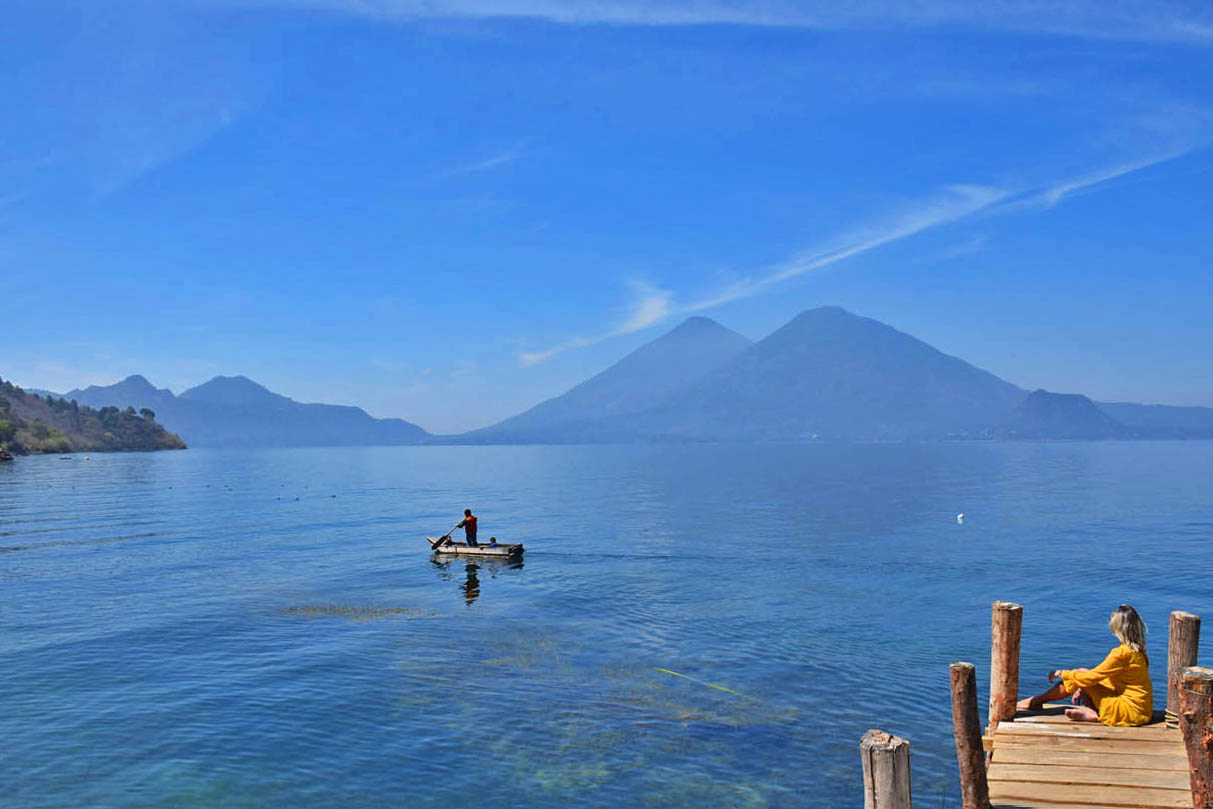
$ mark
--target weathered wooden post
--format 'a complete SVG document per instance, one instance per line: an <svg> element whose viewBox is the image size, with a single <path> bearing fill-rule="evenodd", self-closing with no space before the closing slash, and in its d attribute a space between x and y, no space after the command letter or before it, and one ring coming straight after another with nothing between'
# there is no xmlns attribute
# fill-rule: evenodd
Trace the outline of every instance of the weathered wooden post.
<svg viewBox="0 0 1213 809"><path fill-rule="evenodd" d="M1174 611L1170 613L1169 633L1166 716L1167 727L1178 727L1178 705L1179 693L1182 683L1183 669L1197 665L1197 654L1201 620L1199 616L1183 611Z"/></svg>
<svg viewBox="0 0 1213 809"><path fill-rule="evenodd" d="M910 769L910 746L908 741L876 729L870 729L862 738L860 744L864 782L864 809L912 809Z"/></svg>
<svg viewBox="0 0 1213 809"><path fill-rule="evenodd" d="M990 695L989 710L989 726L991 730L1001 721L1013 719L1016 712L1023 606L1011 602L995 601L992 605Z"/></svg>
<svg viewBox="0 0 1213 809"><path fill-rule="evenodd" d="M975 665L967 662L954 662L950 667L953 724L962 794L962 809L990 809L985 755L982 744L982 734L979 717Z"/></svg>
<svg viewBox="0 0 1213 809"><path fill-rule="evenodd" d="M1201 667L1188 667L1182 671L1178 697L1180 726L1188 757L1193 809L1213 809L1213 668Z"/></svg>

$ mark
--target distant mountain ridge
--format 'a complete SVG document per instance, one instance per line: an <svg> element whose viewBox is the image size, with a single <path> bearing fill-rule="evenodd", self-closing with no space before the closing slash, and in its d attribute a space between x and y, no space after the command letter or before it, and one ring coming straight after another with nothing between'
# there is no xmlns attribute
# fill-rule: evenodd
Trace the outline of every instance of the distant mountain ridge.
<svg viewBox="0 0 1213 809"><path fill-rule="evenodd" d="M1213 408L1189 406L1178 406L1155 404L1118 403L1096 403L1099 408L1125 426L1145 436L1159 438L1213 438Z"/></svg>
<svg viewBox="0 0 1213 809"><path fill-rule="evenodd" d="M833 439L865 439L941 438L954 433L974 435L1009 412L1025 393L1018 387L877 321L854 315L838 307L820 307L803 313L726 364L720 366L678 392L645 419L644 429L653 434L700 439L755 440L803 439L815 436Z"/></svg>
<svg viewBox="0 0 1213 809"><path fill-rule="evenodd" d="M299 403L241 376L221 376L176 395L135 374L114 385L71 391L66 397L94 407L151 408L161 422L195 446L318 446L441 443L487 444L500 443L560 444L609 442L1006 439L1213 438L1213 408L1095 402L1080 394L1027 391L887 325L831 305L808 310L756 343L708 318L693 317L562 394L492 426L453 436L434 436L402 419L375 419L357 407Z"/></svg>
<svg viewBox="0 0 1213 809"><path fill-rule="evenodd" d="M37 393L26 391L4 380L0 380L0 450L10 450L16 454L127 451L145 451L186 448L180 437L169 432L155 420L155 414L149 410L138 413L131 409L106 407L96 410L45 392Z"/></svg>
<svg viewBox="0 0 1213 809"><path fill-rule="evenodd" d="M303 404L273 392L245 377L216 377L177 396L167 389L157 389L142 375L133 375L112 386L94 386L69 392L66 397L92 406L147 407L155 411L159 421L179 433L191 446L206 447L333 446L417 444L426 440L430 434L416 425L401 419L376 419L357 407L322 404Z"/></svg>
<svg viewBox="0 0 1213 809"><path fill-rule="evenodd" d="M1135 437L1135 431L1114 419L1087 397L1080 394L1067 394L1053 393L1039 389L1029 394L1014 410L999 432L1005 437L1032 438L1101 439Z"/></svg>
<svg viewBox="0 0 1213 809"><path fill-rule="evenodd" d="M636 350L602 372L575 386L567 392L493 426L465 434L462 439L490 441L556 441L578 440L586 426L597 420L610 420L645 411L658 405L673 392L692 382L713 368L741 353L753 344L751 340L705 317L692 317L667 333Z"/></svg>
<svg viewBox="0 0 1213 809"><path fill-rule="evenodd" d="M1118 404L1097 405L1085 396L1025 390L889 326L831 305L805 311L763 340L752 343L706 318L693 318L566 393L493 426L455 437L454 441L541 443L672 441L922 440L977 438L1104 438L1213 437L1213 409Z"/></svg>
<svg viewBox="0 0 1213 809"><path fill-rule="evenodd" d="M263 386L243 376L217 376L206 382L180 393L180 398L200 402L222 405L246 407L288 408L299 404L288 397L271 392Z"/></svg>
<svg viewBox="0 0 1213 809"><path fill-rule="evenodd" d="M857 316L837 307L822 307L804 312L758 343L731 343L726 351L707 351L690 374L660 352L650 355L667 363L648 367L646 376L668 376L677 381L654 395L651 407L628 414L601 413L585 407L571 413L566 405L576 401L576 388L527 412L531 435L557 442L730 440L734 441L941 438L951 434L974 436L1006 416L1026 394L1021 389L874 320ZM683 337L683 353L693 347L697 336L725 329L706 318L696 318L715 327L687 329L687 323L633 353L633 358L679 334ZM643 387L646 380L630 377L631 365L624 360L604 373L616 388ZM517 417L469 436L502 436ZM538 426L534 420L558 409L561 421Z"/></svg>

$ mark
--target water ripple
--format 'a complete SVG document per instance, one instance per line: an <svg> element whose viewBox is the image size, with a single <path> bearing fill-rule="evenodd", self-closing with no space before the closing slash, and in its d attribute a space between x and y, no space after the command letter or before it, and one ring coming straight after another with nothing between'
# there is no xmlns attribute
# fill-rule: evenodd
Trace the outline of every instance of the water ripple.
<svg viewBox="0 0 1213 809"><path fill-rule="evenodd" d="M912 739L917 801L958 807L949 718L948 662L988 659L988 602L1005 597L1025 604L1024 687L1036 687L1050 666L1093 663L1107 650L1103 624L1112 605L1131 600L1163 635L1170 608L1213 614L1208 588L1172 575L1167 562L1180 553L1194 567L1213 563L1213 444L958 444L954 445L402 448L96 455L89 463L26 457L0 471L0 649L7 663L0 671L0 782L13 786L0 805L49 807L463 807L792 807L854 804L858 783L857 739L872 726ZM483 532L528 545L523 565L430 559L421 536L444 530L467 505L479 511Z"/></svg>

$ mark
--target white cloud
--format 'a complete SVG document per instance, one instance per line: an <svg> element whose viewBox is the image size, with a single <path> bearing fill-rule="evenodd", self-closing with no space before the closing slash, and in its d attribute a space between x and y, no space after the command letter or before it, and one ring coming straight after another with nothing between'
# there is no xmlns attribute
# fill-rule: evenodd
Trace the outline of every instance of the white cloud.
<svg viewBox="0 0 1213 809"><path fill-rule="evenodd" d="M757 294L778 283L834 264L846 259L933 228L954 222L977 213L1007 198L1009 194L1006 190L978 185L956 185L938 195L916 202L872 225L858 229L833 240L825 247L804 252L783 263L752 277L739 280L713 295L680 307L683 313L698 312Z"/></svg>
<svg viewBox="0 0 1213 809"><path fill-rule="evenodd" d="M521 353L518 358L520 366L535 365L561 353L656 325L672 316L693 314L759 294L780 283L917 234L979 215L1000 215L1031 208L1048 210L1075 194L1087 191L1110 181L1178 157L1188 152L1174 152L1086 173L1040 188L1017 192L1008 189L972 184L954 185L937 194L910 204L865 226L840 235L820 247L802 252L787 261L734 281L710 295L681 304L675 303L673 293L647 284L632 283L637 295L630 317L619 326L595 337L575 337L544 350ZM983 235L952 252L953 256L982 249Z"/></svg>
<svg viewBox="0 0 1213 809"><path fill-rule="evenodd" d="M523 352L518 355L518 365L525 367L538 364L567 351L587 346L605 339L611 335L606 335L596 338L574 337L543 350L527 352Z"/></svg>
<svg viewBox="0 0 1213 809"><path fill-rule="evenodd" d="M514 144L500 152L487 158L460 165L443 172L441 176L446 177L483 172L509 163L518 160L525 152L530 140L525 139Z"/></svg>
<svg viewBox="0 0 1213 809"><path fill-rule="evenodd" d="M619 326L611 332L612 336L627 334L647 328L666 319L670 313L670 303L672 292L660 289L644 282L632 281L631 285L637 296L632 305L630 316Z"/></svg>
<svg viewBox="0 0 1213 809"><path fill-rule="evenodd" d="M1038 204L1048 208L1054 207L1065 198L1087 190L1093 187L1152 166L1175 159L1191 151L1183 150L1114 166L1061 182L1034 195L1024 201L1028 204Z"/></svg>
<svg viewBox="0 0 1213 809"><path fill-rule="evenodd" d="M1063 0L1043 5L1037 0L930 0L908 3L891 0L858 0L846 4L830 0L752 0L746 3L717 0L476 0L228 0L253 4L315 8L385 19L464 18L530 18L575 25L605 24L660 26L673 25L730 24L838 29L870 29L912 27L950 27L1120 39L1208 43L1213 41L1213 11L1207 4L1180 0L1121 0L1112 3L1095 0Z"/></svg>
<svg viewBox="0 0 1213 809"><path fill-rule="evenodd" d="M674 293L641 281L630 281L629 285L635 293L628 316L617 326L597 336L574 336L544 350L521 352L518 356L518 364L524 367L536 365L562 353L595 344L607 339L639 331L666 320L672 314L670 304Z"/></svg>
<svg viewBox="0 0 1213 809"><path fill-rule="evenodd" d="M754 277L741 279L709 297L678 306L673 305L673 293L646 283L631 282L636 296L629 316L618 326L595 337L574 337L543 350L520 353L518 360L521 366L536 365L562 353L650 327L678 314L691 314L757 294L778 283L940 225L955 221L990 206L1008 196L1004 190L973 185L958 185L896 213L880 223L841 236L822 249L805 252Z"/></svg>

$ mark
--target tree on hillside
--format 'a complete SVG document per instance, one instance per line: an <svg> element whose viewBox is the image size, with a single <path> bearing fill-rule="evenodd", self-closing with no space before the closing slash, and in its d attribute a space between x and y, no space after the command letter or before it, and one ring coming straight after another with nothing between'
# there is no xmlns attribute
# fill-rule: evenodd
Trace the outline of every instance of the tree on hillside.
<svg viewBox="0 0 1213 809"><path fill-rule="evenodd" d="M139 412L142 417L148 421L155 421L155 412L149 408L143 407L145 408L141 408Z"/></svg>

